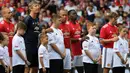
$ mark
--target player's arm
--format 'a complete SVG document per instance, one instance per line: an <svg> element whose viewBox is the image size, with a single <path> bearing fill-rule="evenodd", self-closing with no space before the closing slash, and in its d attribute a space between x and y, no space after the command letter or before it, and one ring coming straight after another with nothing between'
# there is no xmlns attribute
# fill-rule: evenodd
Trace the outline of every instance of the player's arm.
<svg viewBox="0 0 130 73"><path fill-rule="evenodd" d="M115 36L112 37L114 38L108 39L105 38L109 36L106 31L106 28L104 27L102 27L100 33L100 43L105 44L105 43L114 42L118 40L118 36L115 35Z"/></svg>
<svg viewBox="0 0 130 73"><path fill-rule="evenodd" d="M53 32L53 29L52 28L48 28L46 29L42 29L42 33L46 33Z"/></svg>
<svg viewBox="0 0 130 73"><path fill-rule="evenodd" d="M43 57L40 57L40 61L42 68L45 67L43 61Z"/></svg>
<svg viewBox="0 0 130 73"><path fill-rule="evenodd" d="M21 52L20 50L16 50L16 52L21 59L28 65L29 64L28 61Z"/></svg>
<svg viewBox="0 0 130 73"><path fill-rule="evenodd" d="M6 65L3 60L3 51L0 50L0 64L4 67L7 72L9 71L9 69Z"/></svg>
<svg viewBox="0 0 130 73"><path fill-rule="evenodd" d="M3 60L4 54L4 53L0 48L0 63L6 70L6 66Z"/></svg>
<svg viewBox="0 0 130 73"><path fill-rule="evenodd" d="M50 0L48 4L43 8L45 9L49 8L48 7L52 2L52 0Z"/></svg>
<svg viewBox="0 0 130 73"><path fill-rule="evenodd" d="M0 62L5 69L6 72L9 73L9 67L6 66L3 60L4 59L0 59Z"/></svg>
<svg viewBox="0 0 130 73"><path fill-rule="evenodd" d="M114 46L113 50L117 55L119 57L123 64L127 63L126 62L120 53L119 49L120 47L120 42L116 41L118 42L114 42Z"/></svg>
<svg viewBox="0 0 130 73"><path fill-rule="evenodd" d="M88 41L84 41L82 44L83 49L86 55L93 61L94 61L94 59L89 51L89 45L88 47L89 43Z"/></svg>
<svg viewBox="0 0 130 73"><path fill-rule="evenodd" d="M65 56L59 49L56 45L57 44L52 43L51 45L54 50L59 54L60 54L60 55L63 59Z"/></svg>
<svg viewBox="0 0 130 73"><path fill-rule="evenodd" d="M2 66L6 69L7 68L3 60L4 59L0 59L0 62Z"/></svg>
<svg viewBox="0 0 130 73"><path fill-rule="evenodd" d="M83 41L87 39L89 39L89 37L85 36L81 38L71 38L71 41L74 42L79 41Z"/></svg>
<svg viewBox="0 0 130 73"><path fill-rule="evenodd" d="M101 43L105 43L114 42L118 40L120 38L116 37L114 37L110 39L105 39L101 38L100 41Z"/></svg>
<svg viewBox="0 0 130 73"><path fill-rule="evenodd" d="M40 60L41 66L44 67L45 67L44 64L43 58L44 50L41 48L39 48L38 52L38 56Z"/></svg>
<svg viewBox="0 0 130 73"><path fill-rule="evenodd" d="M100 54L97 59L98 62L101 62L102 56L101 51L101 47L100 49Z"/></svg>
<svg viewBox="0 0 130 73"><path fill-rule="evenodd" d="M40 57L40 61L42 68L43 72L47 73L46 72L46 69L44 65L43 57Z"/></svg>
<svg viewBox="0 0 130 73"><path fill-rule="evenodd" d="M43 58L44 50L41 48L39 48L38 53L39 60L42 67L42 71L45 73L46 73L46 69L44 65L44 59L43 61L44 56Z"/></svg>
<svg viewBox="0 0 130 73"><path fill-rule="evenodd" d="M122 56L121 56L120 52L116 52L117 55L121 60L123 64L126 64L126 62Z"/></svg>
<svg viewBox="0 0 130 73"><path fill-rule="evenodd" d="M91 54L88 50L84 50L86 55L93 61L94 61L94 59Z"/></svg>

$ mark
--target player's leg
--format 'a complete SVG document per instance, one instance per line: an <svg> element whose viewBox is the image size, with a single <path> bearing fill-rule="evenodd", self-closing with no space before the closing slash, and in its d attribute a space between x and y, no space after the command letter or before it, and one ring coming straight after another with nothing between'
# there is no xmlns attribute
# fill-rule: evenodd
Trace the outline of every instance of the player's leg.
<svg viewBox="0 0 130 73"><path fill-rule="evenodd" d="M70 73L71 67L71 58L70 49L66 49L66 55L64 61L64 73Z"/></svg>
<svg viewBox="0 0 130 73"><path fill-rule="evenodd" d="M112 63L113 59L112 60L113 56L113 50L110 48L103 48L102 63L103 73L109 73L109 71L112 67Z"/></svg>
<svg viewBox="0 0 130 73"><path fill-rule="evenodd" d="M82 55L78 55L80 56L74 56L74 65L76 69L78 72L79 73L83 73L84 69L83 68L83 64L82 59L83 59Z"/></svg>

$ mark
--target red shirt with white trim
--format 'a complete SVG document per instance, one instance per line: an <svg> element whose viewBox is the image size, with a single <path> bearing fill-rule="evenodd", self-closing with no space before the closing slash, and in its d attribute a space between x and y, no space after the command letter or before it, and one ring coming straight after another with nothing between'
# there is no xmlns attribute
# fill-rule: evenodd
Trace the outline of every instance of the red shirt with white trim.
<svg viewBox="0 0 130 73"><path fill-rule="evenodd" d="M110 39L114 37L116 35L118 35L118 29L115 25L111 25L110 23L106 24L101 28L100 34L100 38L103 39ZM105 43L104 42L103 47L108 48L113 48L113 43L115 42L108 42L110 43Z"/></svg>
<svg viewBox="0 0 130 73"><path fill-rule="evenodd" d="M70 37L76 39L82 38L81 37L81 28L79 24L78 23L74 24L72 22L68 22L70 23L68 24L70 29ZM74 56L77 55L81 55L82 54L81 47L81 41L73 42L71 40L71 45L72 53Z"/></svg>
<svg viewBox="0 0 130 73"><path fill-rule="evenodd" d="M12 22L8 22L4 20L0 22L0 32L4 32L8 33L9 38L9 42L8 46L9 56L12 57L12 40L13 36L10 36L9 33L14 31L14 24L10 23Z"/></svg>
<svg viewBox="0 0 130 73"><path fill-rule="evenodd" d="M62 32L64 37L64 40L65 48L70 48L70 32L69 25L65 24L60 24L59 28Z"/></svg>

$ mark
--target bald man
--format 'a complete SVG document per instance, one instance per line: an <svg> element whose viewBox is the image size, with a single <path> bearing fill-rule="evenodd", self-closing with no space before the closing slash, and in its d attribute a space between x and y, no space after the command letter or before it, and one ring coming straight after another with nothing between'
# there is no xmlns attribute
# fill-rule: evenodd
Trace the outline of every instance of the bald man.
<svg viewBox="0 0 130 73"><path fill-rule="evenodd" d="M2 13L3 19L0 23L0 32L1 32L8 35L9 39L8 50L10 58L10 62L12 63L12 40L14 32L14 24L12 24L10 20L12 16L12 11L11 13L10 9L5 7L5 8L2 9Z"/></svg>
<svg viewBox="0 0 130 73"><path fill-rule="evenodd" d="M66 55L64 61L64 73L66 73L70 72L71 68L71 60L70 47L70 29L67 27L69 27L66 23L67 18L66 20L67 16L67 11L65 10L60 10L60 12L59 12L62 23L60 24L59 29L61 29L61 30L63 34L65 47L66 49Z"/></svg>

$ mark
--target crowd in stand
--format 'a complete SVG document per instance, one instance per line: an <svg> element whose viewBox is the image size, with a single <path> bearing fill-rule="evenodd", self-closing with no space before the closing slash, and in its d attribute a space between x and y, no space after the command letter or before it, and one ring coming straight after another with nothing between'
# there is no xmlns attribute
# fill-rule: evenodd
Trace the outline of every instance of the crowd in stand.
<svg viewBox="0 0 130 73"><path fill-rule="evenodd" d="M12 0L6 2L0 1L0 73L75 73L75 69L79 73L99 73L98 69L99 70L103 69L102 73L108 73L111 68L113 73L125 73L125 69L127 64L129 64L128 57L129 50L130 28L130 0L24 0L18 1Z"/></svg>

